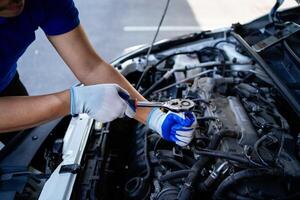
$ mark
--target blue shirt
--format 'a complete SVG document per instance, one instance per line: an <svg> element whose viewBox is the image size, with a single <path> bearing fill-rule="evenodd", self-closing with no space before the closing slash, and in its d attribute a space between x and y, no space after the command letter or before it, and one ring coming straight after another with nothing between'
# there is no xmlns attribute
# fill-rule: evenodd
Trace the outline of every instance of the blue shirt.
<svg viewBox="0 0 300 200"><path fill-rule="evenodd" d="M26 0L24 10L19 16L11 18L6 18L0 17L0 91L4 90L13 78L16 73L17 63L18 60L28 47L35 39L35 32L39 27L48 35L59 35L70 31L79 25L78 11L75 6L73 0Z"/></svg>

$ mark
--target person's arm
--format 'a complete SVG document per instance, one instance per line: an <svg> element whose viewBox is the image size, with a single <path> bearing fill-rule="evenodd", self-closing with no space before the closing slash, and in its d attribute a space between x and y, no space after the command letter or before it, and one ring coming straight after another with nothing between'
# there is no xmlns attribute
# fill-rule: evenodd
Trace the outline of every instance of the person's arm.
<svg viewBox="0 0 300 200"><path fill-rule="evenodd" d="M135 98L139 100L145 100L145 98L135 90L129 82L116 70L102 59L100 57L96 52L88 40L80 24L78 27L71 31L67 33L61 35L53 36L48 36L48 38L63 59L73 72L80 82L86 85L90 85L100 83L115 83L119 85L128 91L132 98ZM138 108L136 114L135 118L140 122L145 123L147 119L150 109L146 108Z"/></svg>
<svg viewBox="0 0 300 200"><path fill-rule="evenodd" d="M39 96L35 96L27 97L29 96L19 97L0 97L0 132L7 132L19 130L29 128L51 120L60 117L64 116L70 113L70 95L68 90L63 92L47 95Z"/></svg>
<svg viewBox="0 0 300 200"><path fill-rule="evenodd" d="M88 40L80 24L77 28L67 33L56 36L48 36L49 39L58 52L79 80L86 85L90 85L98 83L116 83L126 90L127 90L131 97L140 100L145 100L145 98L135 90L129 82L115 69L100 58L95 51ZM182 113L178 114L170 112L166 113L163 112L158 109L138 108L135 117L139 121L150 126L148 127L160 134L165 139L176 143L181 146L186 146L192 140L197 121L195 117L192 113ZM116 104L110 103L101 109L112 109ZM120 97L116 95L109 100L120 99Z"/></svg>
<svg viewBox="0 0 300 200"><path fill-rule="evenodd" d="M0 132L6 132L24 129L32 127L51 120L60 117L70 114L74 116L84 113L96 120L103 123L111 121L119 117L121 117L125 114L130 117L134 117L134 113L128 104L119 96L119 92L128 93L116 84L97 84L90 86L73 86L70 90L48 95L28 97L27 96L19 97L0 97ZM115 105L112 107L108 107L111 105Z"/></svg>

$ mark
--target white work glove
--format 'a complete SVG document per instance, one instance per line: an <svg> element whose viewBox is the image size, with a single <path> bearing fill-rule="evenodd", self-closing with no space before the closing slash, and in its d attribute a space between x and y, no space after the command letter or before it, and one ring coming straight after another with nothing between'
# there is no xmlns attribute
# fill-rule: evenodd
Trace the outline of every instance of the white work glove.
<svg viewBox="0 0 300 200"><path fill-rule="evenodd" d="M160 110L161 109L155 108L154 108L149 115L147 120L147 124L149 128L157 132L166 140L173 142L180 146L187 146L191 141L193 139L194 133L195 128L197 123L195 115L191 112L187 112L177 113L171 112L165 113Z"/></svg>
<svg viewBox="0 0 300 200"><path fill-rule="evenodd" d="M126 94L129 96L128 92L116 84L99 84L95 85L78 87L75 86L70 89L71 103L71 115L77 115L83 113L85 113L96 120L103 123L112 121L117 118L122 118L126 114L128 117L133 118L135 114L135 111L131 109L129 105L119 96L119 93Z"/></svg>

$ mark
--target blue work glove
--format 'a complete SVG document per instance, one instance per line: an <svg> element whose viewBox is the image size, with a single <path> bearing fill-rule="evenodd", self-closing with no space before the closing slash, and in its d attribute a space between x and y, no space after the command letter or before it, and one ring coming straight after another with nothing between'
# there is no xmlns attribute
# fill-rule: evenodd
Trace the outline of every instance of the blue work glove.
<svg viewBox="0 0 300 200"><path fill-rule="evenodd" d="M99 84L97 85L85 86L77 87L75 86L70 89L71 103L71 113L73 116L81 113L85 113L96 120L103 123L112 121L112 120L123 117L126 115L131 118L135 117L135 112L127 103L124 99L120 97L119 93L125 94L129 95L128 92L116 84Z"/></svg>
<svg viewBox="0 0 300 200"><path fill-rule="evenodd" d="M178 145L181 146L186 146L190 143L193 138L194 134L194 130L196 126L197 123L195 115L191 112L177 113L171 112L165 113L160 110L161 109L155 108L154 108L149 115L147 120L147 124L149 128L157 132L161 135L161 137L169 141L174 142Z"/></svg>

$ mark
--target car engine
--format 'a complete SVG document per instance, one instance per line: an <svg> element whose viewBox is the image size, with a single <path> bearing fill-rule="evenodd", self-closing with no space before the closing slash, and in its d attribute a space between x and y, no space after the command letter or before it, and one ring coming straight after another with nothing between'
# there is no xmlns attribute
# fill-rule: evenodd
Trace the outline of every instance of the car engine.
<svg viewBox="0 0 300 200"><path fill-rule="evenodd" d="M84 193L97 194L98 199L150 199L154 200L179 199L288 199L296 199L300 196L298 190L299 184L300 167L297 143L297 135L299 128L296 121L290 120L292 111L269 77L256 61L250 58L236 39L225 32L222 38L203 38L202 42L172 49L150 55L148 61L151 67L142 70L146 57L142 56L130 59L116 66L134 85L138 84L139 77L144 76L137 89L151 101L166 101L172 99L190 99L196 104L192 111L197 117L198 126L195 131L195 137L190 145L182 148L162 139L158 134L150 130L144 125L129 120L119 120L107 125L104 131L107 136L105 155L98 158L104 164L99 175L100 179L95 191L91 192L91 187L87 187Z"/></svg>

